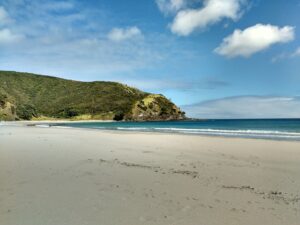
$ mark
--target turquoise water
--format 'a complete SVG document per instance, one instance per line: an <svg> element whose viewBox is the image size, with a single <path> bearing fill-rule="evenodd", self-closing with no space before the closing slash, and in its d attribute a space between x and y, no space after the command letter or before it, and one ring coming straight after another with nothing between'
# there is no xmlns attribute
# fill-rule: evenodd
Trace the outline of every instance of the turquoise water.
<svg viewBox="0 0 300 225"><path fill-rule="evenodd" d="M155 122L104 122L106 123L98 122L89 122L62 124L58 124L54 126L57 126L98 129L126 131L145 132L179 133L187 134L221 136L255 138L270 139L277 139L300 140L300 119L244 119L242 120L216 120L194 121L177 121Z"/></svg>

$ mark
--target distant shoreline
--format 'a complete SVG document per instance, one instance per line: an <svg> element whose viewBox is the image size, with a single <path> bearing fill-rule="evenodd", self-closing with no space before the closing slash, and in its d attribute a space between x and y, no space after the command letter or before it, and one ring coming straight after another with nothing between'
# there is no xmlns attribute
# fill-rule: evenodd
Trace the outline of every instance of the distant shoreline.
<svg viewBox="0 0 300 225"><path fill-rule="evenodd" d="M86 123L100 122L104 122L102 123L109 122L118 122L114 120L73 120L75 121L71 120L31 120L25 121L27 120L23 120L21 121L0 121L0 123L7 124L33 124L46 123L50 124L67 123L83 123L88 122Z"/></svg>

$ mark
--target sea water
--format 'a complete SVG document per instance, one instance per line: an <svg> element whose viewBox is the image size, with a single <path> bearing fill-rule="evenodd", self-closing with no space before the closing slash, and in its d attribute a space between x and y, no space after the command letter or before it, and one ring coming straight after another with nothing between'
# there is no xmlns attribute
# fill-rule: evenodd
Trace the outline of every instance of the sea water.
<svg viewBox="0 0 300 225"><path fill-rule="evenodd" d="M84 122L60 124L54 125L56 126L97 129L106 130L132 131L139 132L151 132L172 133L176 133L200 135L225 136L234 137L257 138L267 139L300 140L300 119L233 119L235 120L227 119L225 120L210 120L188 121L175 121L153 122Z"/></svg>

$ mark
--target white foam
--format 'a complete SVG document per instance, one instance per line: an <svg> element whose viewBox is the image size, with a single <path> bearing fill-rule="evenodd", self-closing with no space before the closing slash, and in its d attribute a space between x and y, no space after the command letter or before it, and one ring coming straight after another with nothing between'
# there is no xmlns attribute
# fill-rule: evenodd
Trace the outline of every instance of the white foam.
<svg viewBox="0 0 300 225"><path fill-rule="evenodd" d="M150 128L136 127L117 127L118 130L153 130Z"/></svg>
<svg viewBox="0 0 300 225"><path fill-rule="evenodd" d="M37 126L35 127L44 128L50 128L50 125L48 124L38 124L34 126Z"/></svg>
<svg viewBox="0 0 300 225"><path fill-rule="evenodd" d="M300 133L294 132L277 131L265 130L230 130L212 129L196 129L178 128L153 128L156 130L165 130L176 131L181 132L179 131L186 132L199 132L204 133L202 132L213 133L219 133L238 134L247 134L266 135L284 135L295 136L300 137Z"/></svg>
<svg viewBox="0 0 300 225"><path fill-rule="evenodd" d="M52 126L50 127L52 127L64 129L68 129L77 128L75 127L61 126L54 126L56 125Z"/></svg>
<svg viewBox="0 0 300 225"><path fill-rule="evenodd" d="M192 129L186 128L173 128L171 127L167 128L135 127L118 127L116 128L101 128L104 129L115 129L119 130L138 131L149 131L177 133L192 134L214 135L215 136L230 136L245 137L266 138L270 138L275 139L279 138L284 139L299 139L300 141L300 133L294 132L270 130L236 130L214 129L198 129L190 128Z"/></svg>

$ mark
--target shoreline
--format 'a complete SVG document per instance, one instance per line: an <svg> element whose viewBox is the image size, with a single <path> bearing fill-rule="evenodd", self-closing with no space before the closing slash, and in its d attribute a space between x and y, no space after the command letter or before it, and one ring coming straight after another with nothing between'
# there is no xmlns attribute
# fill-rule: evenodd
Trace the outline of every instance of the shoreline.
<svg viewBox="0 0 300 225"><path fill-rule="evenodd" d="M241 139L260 140L286 142L300 142L300 138L293 138L279 137L281 136L275 137L271 137L259 136L243 134L238 135L222 134L195 133L190 132L185 132L167 131L157 130L155 131L150 129L148 130L123 129L117 128L102 128L85 127L63 126L59 126L62 124L90 123L98 122L101 123L118 123L119 121L95 120L90 121L37 121L5 121L0 122L0 127L2 123L2 125L11 126L11 125L16 126L14 125L42 128L50 128L69 129L90 130L95 131L123 133L129 133L140 134L138 133L147 134L161 134L178 135L207 137L231 139ZM54 125L58 124L58 126Z"/></svg>
<svg viewBox="0 0 300 225"><path fill-rule="evenodd" d="M27 120L23 120L21 121L0 121L0 125L1 123L6 124L27 124L44 123L52 124L69 123L86 123L103 122L103 123L110 122L118 122L114 120L73 120L75 121L69 120Z"/></svg>

